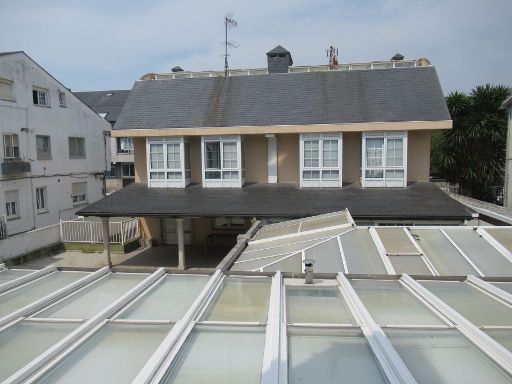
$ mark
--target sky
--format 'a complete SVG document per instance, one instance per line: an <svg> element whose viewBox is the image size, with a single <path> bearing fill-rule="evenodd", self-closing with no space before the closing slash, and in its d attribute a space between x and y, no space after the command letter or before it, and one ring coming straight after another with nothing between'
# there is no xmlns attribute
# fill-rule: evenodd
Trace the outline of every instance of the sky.
<svg viewBox="0 0 512 384"><path fill-rule="evenodd" d="M169 72L176 64L187 70L223 70L224 15L231 12L239 25L229 32L229 38L240 46L230 51L229 64L231 68L257 68L266 66L266 52L279 44L290 50L295 65L328 64L325 49L332 45L338 48L341 62L359 62L390 59L397 51L409 59L428 58L435 66L445 94L456 90L466 92L478 85L488 83L512 86L512 0L275 0L241 1L226 0L204 1L140 0L0 0L0 51L23 50L67 87L75 91L130 89L138 78L149 72Z"/></svg>

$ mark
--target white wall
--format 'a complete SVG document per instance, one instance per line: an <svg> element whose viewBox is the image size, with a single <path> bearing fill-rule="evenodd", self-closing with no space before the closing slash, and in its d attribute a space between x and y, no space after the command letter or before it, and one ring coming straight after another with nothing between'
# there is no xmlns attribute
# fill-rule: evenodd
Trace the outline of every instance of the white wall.
<svg viewBox="0 0 512 384"><path fill-rule="evenodd" d="M2 262L25 254L32 251L60 242L60 224L55 224L50 226L42 228L0 240L0 246L1 250L0 255L0 262Z"/></svg>
<svg viewBox="0 0 512 384"><path fill-rule="evenodd" d="M105 132L110 132L111 128L110 124L85 105L60 83L22 52L11 55L0 56L0 77L14 82L13 87L15 101L0 100L0 133L17 133L19 138L20 158L31 163L31 172L12 175L0 175L0 214L5 214L5 191L18 189L20 218L7 221L9 235L57 223L60 218L65 219L73 216L74 212L86 205L74 206L71 197L71 182L87 181L87 203L91 203L101 198L103 183L101 174L110 167L110 137L105 137ZM70 159L68 141L69 136L85 137L86 159ZM49 135L51 143L51 160L37 160L36 135ZM46 185L49 211L44 213L34 212L35 202L35 188ZM50 107L34 106L32 98L32 90L34 86L49 89ZM65 92L66 107L59 106L58 91ZM0 162L4 161L3 138L0 138Z"/></svg>

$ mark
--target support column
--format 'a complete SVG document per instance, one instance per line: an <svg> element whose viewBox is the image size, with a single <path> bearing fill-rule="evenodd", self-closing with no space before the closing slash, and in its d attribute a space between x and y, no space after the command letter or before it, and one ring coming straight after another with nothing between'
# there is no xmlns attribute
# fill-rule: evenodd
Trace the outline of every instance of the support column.
<svg viewBox="0 0 512 384"><path fill-rule="evenodd" d="M107 256L107 259L109 268L112 268L112 264L110 250L110 243L109 241L110 237L109 222L109 218L107 217L102 217L101 219L102 223L103 235L104 250Z"/></svg>
<svg viewBox="0 0 512 384"><path fill-rule="evenodd" d="M176 224L177 224L176 228L178 241L178 254L179 260L178 269L183 270L186 268L185 261L184 237L184 227L183 225L184 219L176 219Z"/></svg>
<svg viewBox="0 0 512 384"><path fill-rule="evenodd" d="M277 170L277 138L275 134L266 134L265 137L267 138L268 158L268 183L278 183Z"/></svg>

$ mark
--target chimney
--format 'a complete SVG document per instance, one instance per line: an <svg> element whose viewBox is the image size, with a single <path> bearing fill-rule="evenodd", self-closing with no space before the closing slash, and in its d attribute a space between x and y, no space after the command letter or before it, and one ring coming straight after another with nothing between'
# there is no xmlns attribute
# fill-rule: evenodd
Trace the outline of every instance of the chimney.
<svg viewBox="0 0 512 384"><path fill-rule="evenodd" d="M279 45L267 53L268 69L268 74L277 73L288 73L288 67L293 65L293 61L290 52L282 46Z"/></svg>
<svg viewBox="0 0 512 384"><path fill-rule="evenodd" d="M399 53L396 53L391 59L391 61L400 61L404 59L404 56Z"/></svg>
<svg viewBox="0 0 512 384"><path fill-rule="evenodd" d="M173 72L174 73L184 71L180 66L176 66L170 70Z"/></svg>

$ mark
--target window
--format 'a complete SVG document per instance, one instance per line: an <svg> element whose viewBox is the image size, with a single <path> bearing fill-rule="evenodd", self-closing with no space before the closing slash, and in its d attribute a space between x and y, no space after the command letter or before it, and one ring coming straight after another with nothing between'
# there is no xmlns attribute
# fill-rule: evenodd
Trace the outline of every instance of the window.
<svg viewBox="0 0 512 384"><path fill-rule="evenodd" d="M64 107L66 107L66 96L65 92L61 91L58 92L59 100L59 106Z"/></svg>
<svg viewBox="0 0 512 384"><path fill-rule="evenodd" d="M133 178L134 176L134 164L122 164L122 177L125 178Z"/></svg>
<svg viewBox="0 0 512 384"><path fill-rule="evenodd" d="M43 88L33 88L33 103L34 105L45 106L50 106L49 101L49 99L48 90Z"/></svg>
<svg viewBox="0 0 512 384"><path fill-rule="evenodd" d="M48 136L36 135L36 139L37 159L40 160L47 160L51 159L51 151L50 136Z"/></svg>
<svg viewBox="0 0 512 384"><path fill-rule="evenodd" d="M12 219L19 218L19 212L18 197L18 193L17 189L12 191L6 191L5 194L5 199L6 215L7 219Z"/></svg>
<svg viewBox="0 0 512 384"><path fill-rule="evenodd" d="M243 218L215 218L213 219L212 228L215 229L241 229L245 228L245 219Z"/></svg>
<svg viewBox="0 0 512 384"><path fill-rule="evenodd" d="M36 205L37 211L41 212L44 211L48 211L47 200L47 188L45 187L38 187L40 188L36 188Z"/></svg>
<svg viewBox="0 0 512 384"><path fill-rule="evenodd" d="M202 138L203 154L203 187L240 187L244 184L243 153L243 143L240 136L217 136L213 137L207 136Z"/></svg>
<svg viewBox="0 0 512 384"><path fill-rule="evenodd" d="M5 100L14 101L13 88L13 82L9 80L0 78L0 99Z"/></svg>
<svg viewBox="0 0 512 384"><path fill-rule="evenodd" d="M363 175L362 179L364 187L406 187L406 156L407 136L406 132L369 132L363 134Z"/></svg>
<svg viewBox="0 0 512 384"><path fill-rule="evenodd" d="M72 159L83 159L86 157L85 154L85 139L81 137L69 137L69 158Z"/></svg>
<svg viewBox="0 0 512 384"><path fill-rule="evenodd" d="M342 187L341 170L342 135L338 133L329 134L327 133L321 134L301 134L301 187Z"/></svg>
<svg viewBox="0 0 512 384"><path fill-rule="evenodd" d="M133 138L129 137L125 137L121 138L117 138L117 152L120 153L133 153Z"/></svg>
<svg viewBox="0 0 512 384"><path fill-rule="evenodd" d="M149 187L158 187L183 188L190 183L191 179L190 160L190 144L184 137L165 137L161 138L148 138L147 142L148 154Z"/></svg>
<svg viewBox="0 0 512 384"><path fill-rule="evenodd" d="M72 183L72 196L71 194L73 204L76 205L82 204L86 202L87 194L86 196L87 184L86 182L75 182L77 183Z"/></svg>
<svg viewBox="0 0 512 384"><path fill-rule="evenodd" d="M16 134L5 134L3 135L4 145L4 157L7 158L19 158L19 144L18 135Z"/></svg>

